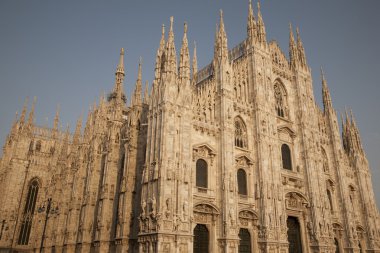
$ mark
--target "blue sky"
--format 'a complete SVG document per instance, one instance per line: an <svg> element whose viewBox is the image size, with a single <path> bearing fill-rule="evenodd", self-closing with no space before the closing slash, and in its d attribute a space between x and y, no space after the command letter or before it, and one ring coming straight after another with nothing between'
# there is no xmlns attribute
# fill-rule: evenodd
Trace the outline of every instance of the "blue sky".
<svg viewBox="0 0 380 253"><path fill-rule="evenodd" d="M43 0L35 1L3 0L0 4L0 139L1 146L11 125L16 111L21 111L25 97L37 96L36 113L36 124L51 126L57 105L60 105L61 125L70 124L72 130L79 115L86 115L89 107L104 92L109 92L112 88L120 47L126 48L125 63L126 70L125 89L129 95L136 79L139 56L143 57L143 79L152 82L155 53L159 43L162 22L169 27L169 17L174 15L174 28L178 53L182 36L184 22L188 22L188 40L197 42L198 60L199 69L212 60L215 26L218 21L219 9L224 9L224 19L230 48L245 39L248 1L214 0L193 1L171 0L152 1L113 0L51 1ZM380 49L379 16L380 0L325 0L311 1L291 0L261 1L268 41L276 38L284 52L288 55L289 21L294 27L299 26L309 64L312 69L316 101L321 105L321 83L318 69L323 66L333 100L333 104L338 113L343 112L345 105L353 110L360 130L364 147L372 169L372 174L378 206L380 202L380 136L379 99L380 87L377 75L380 70Z"/></svg>

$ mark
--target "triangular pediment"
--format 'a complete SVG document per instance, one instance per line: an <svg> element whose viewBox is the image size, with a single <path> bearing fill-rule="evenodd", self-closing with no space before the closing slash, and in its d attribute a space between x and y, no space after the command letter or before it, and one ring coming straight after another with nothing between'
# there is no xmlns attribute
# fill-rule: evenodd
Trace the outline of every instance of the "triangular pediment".
<svg viewBox="0 0 380 253"><path fill-rule="evenodd" d="M242 155L239 155L235 157L236 163L238 165L252 165L253 163L253 159L248 156L244 154L240 154Z"/></svg>
<svg viewBox="0 0 380 253"><path fill-rule="evenodd" d="M215 155L216 153L214 149L209 145L205 143L201 144L195 145L194 144L193 149L199 151L203 150L207 150L207 152L211 155Z"/></svg>
<svg viewBox="0 0 380 253"><path fill-rule="evenodd" d="M277 129L279 133L287 133L290 137L294 138L296 137L296 133L295 132L290 126L285 125L283 126L278 127L278 129Z"/></svg>

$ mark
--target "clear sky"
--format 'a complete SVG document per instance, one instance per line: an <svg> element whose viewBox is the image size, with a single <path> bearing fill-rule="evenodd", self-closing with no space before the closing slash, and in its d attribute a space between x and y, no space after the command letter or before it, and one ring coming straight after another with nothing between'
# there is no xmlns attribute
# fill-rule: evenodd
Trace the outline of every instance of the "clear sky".
<svg viewBox="0 0 380 253"><path fill-rule="evenodd" d="M0 142L2 146L9 131L16 111L21 111L25 97L37 96L36 113L36 123L40 125L52 124L57 105L60 106L61 125L65 126L69 123L73 130L77 118L82 114L86 116L89 107L104 92L109 92L112 88L120 47L126 48L125 63L126 70L125 89L129 95L136 79L139 56L143 57L143 79L152 82L155 56L161 33L161 24L169 25L169 17L174 15L174 25L177 53L179 52L183 31L183 22L188 21L188 40L197 42L198 62L199 69L212 60L215 26L218 21L219 9L224 9L224 20L230 49L246 37L246 27L248 0L198 0L194 1L172 0L149 1L125 0L38 1L2 0L0 4ZM321 105L321 86L319 67L323 66L333 100L333 105L339 113L343 112L345 105L353 110L361 133L363 145L372 168L372 176L378 207L380 203L380 98L380 86L378 76L380 72L380 29L380 16L377 12L380 8L380 0L323 0L313 1L291 0L262 0L262 12L266 28L268 41L276 38L284 52L288 56L289 21L295 26L299 26L309 64L312 69L316 101Z"/></svg>

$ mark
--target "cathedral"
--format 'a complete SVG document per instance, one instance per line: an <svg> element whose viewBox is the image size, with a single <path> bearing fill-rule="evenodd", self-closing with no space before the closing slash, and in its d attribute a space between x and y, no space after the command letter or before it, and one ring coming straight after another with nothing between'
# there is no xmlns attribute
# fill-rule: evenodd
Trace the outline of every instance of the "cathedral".
<svg viewBox="0 0 380 253"><path fill-rule="evenodd" d="M222 12L215 36L214 55L207 66L198 70L196 48L190 58L186 22L184 28L181 47L178 56L174 42L173 17L167 34L163 25L155 61L154 78L151 84L142 82L142 63L138 65L138 75L132 95L124 93L124 50L121 49L113 89L91 107L85 121L79 118L72 134L69 129L61 129L58 109L52 128L37 126L34 122L34 101L29 111L27 100L21 112L15 119L4 144L0 167L0 252L103 253L315 253L380 253L380 216L375 203L370 167L362 146L358 128L352 112L346 112L341 118L341 131L337 113L334 109L326 79L321 71L323 109L314 98L311 72L299 32L290 26L288 58L275 41L267 41L265 27L258 3L255 15L251 3L248 7L246 38L232 49L228 47Z"/></svg>

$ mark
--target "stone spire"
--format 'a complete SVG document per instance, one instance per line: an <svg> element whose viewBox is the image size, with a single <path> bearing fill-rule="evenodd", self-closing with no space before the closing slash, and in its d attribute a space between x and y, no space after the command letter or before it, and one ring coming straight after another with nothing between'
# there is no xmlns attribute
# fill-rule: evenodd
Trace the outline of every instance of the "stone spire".
<svg viewBox="0 0 380 253"><path fill-rule="evenodd" d="M141 104L142 100L141 98L142 94L142 58L140 57L138 68L138 74L135 86L135 88L132 100L132 104L134 105Z"/></svg>
<svg viewBox="0 0 380 253"><path fill-rule="evenodd" d="M68 152L69 136L70 136L69 131L69 125L67 125L67 126L64 138L62 147L60 152L58 160L63 161L67 158Z"/></svg>
<svg viewBox="0 0 380 253"><path fill-rule="evenodd" d="M184 33L182 41L182 45L180 53L179 75L180 80L183 82L189 81L190 79L190 59L188 46L187 33L187 24L185 21L184 26Z"/></svg>
<svg viewBox="0 0 380 253"><path fill-rule="evenodd" d="M322 89L322 93L323 99L324 111L326 112L328 108L332 108L332 102L330 92L324 74L322 67L321 68Z"/></svg>
<svg viewBox="0 0 380 253"><path fill-rule="evenodd" d="M355 118L353 114L352 110L350 110L350 115L352 126L352 132L353 136L352 137L353 141L355 144L354 146L358 152L359 151L362 154L364 154L363 148L361 143L361 139L358 127L357 126Z"/></svg>
<svg viewBox="0 0 380 253"><path fill-rule="evenodd" d="M110 95L109 100L117 99L118 101L123 100L125 103L125 95L123 89L123 83L125 75L124 66L124 50L125 49L121 48L120 53L119 63L116 69L115 76L115 84L112 92Z"/></svg>
<svg viewBox="0 0 380 253"><path fill-rule="evenodd" d="M300 37L299 29L297 26L296 30L297 36L297 46L299 58L300 62L303 67L307 67L306 58L305 52L302 41Z"/></svg>
<svg viewBox="0 0 380 253"><path fill-rule="evenodd" d="M289 23L289 49L290 67L293 69L295 69L297 65L299 60L298 57L298 52L296 44L294 38L292 27L291 23Z"/></svg>
<svg viewBox="0 0 380 253"><path fill-rule="evenodd" d="M249 0L249 9L247 23L247 36L250 42L252 43L256 40L257 36L257 30L256 23L253 11L252 4L251 0Z"/></svg>
<svg viewBox="0 0 380 253"><path fill-rule="evenodd" d="M78 145L80 140L82 124L82 116L80 116L77 121L76 127L73 137L73 143L74 145Z"/></svg>
<svg viewBox="0 0 380 253"><path fill-rule="evenodd" d="M215 40L214 59L218 60L218 62L227 61L228 59L228 53L227 38L224 25L223 16L223 12L224 11L220 10L220 20L219 29L217 32Z"/></svg>
<svg viewBox="0 0 380 253"><path fill-rule="evenodd" d="M149 104L149 83L150 82L146 81L144 94L143 103L145 104Z"/></svg>
<svg viewBox="0 0 380 253"><path fill-rule="evenodd" d="M162 24L162 29L160 42L159 47L157 50L156 60L155 67L155 78L156 80L160 78L161 72L161 65L162 55L165 49L165 26L166 25Z"/></svg>
<svg viewBox="0 0 380 253"><path fill-rule="evenodd" d="M173 17L174 16L170 17L170 28L166 45L165 54L165 60L164 64L165 68L164 70L167 74L171 74L175 76L177 75L177 61L175 45L174 38L173 25L174 19Z"/></svg>
<svg viewBox="0 0 380 253"><path fill-rule="evenodd" d="M37 98L35 97L34 97L30 113L29 112L28 122L28 126L31 127L33 125L34 121L35 106Z"/></svg>
<svg viewBox="0 0 380 253"><path fill-rule="evenodd" d="M257 5L258 12L257 15L258 19L257 24L257 37L259 42L262 43L266 43L266 34L265 27L262 16L260 6L260 2L258 2Z"/></svg>
<svg viewBox="0 0 380 253"><path fill-rule="evenodd" d="M196 43L194 40L194 48L193 55L192 70L193 79L196 83L196 75L198 71L197 56Z"/></svg>
<svg viewBox="0 0 380 253"><path fill-rule="evenodd" d="M26 97L24 103L22 111L20 117L20 121L19 119L20 124L24 124L25 122L27 110L28 103L28 99L29 101L28 97Z"/></svg>
<svg viewBox="0 0 380 253"><path fill-rule="evenodd" d="M58 104L56 111L56 114L54 120L53 126L53 130L56 131L58 130L59 120L59 114L60 108Z"/></svg>

